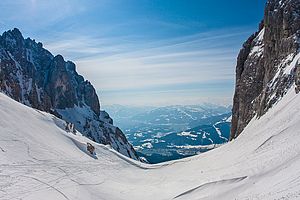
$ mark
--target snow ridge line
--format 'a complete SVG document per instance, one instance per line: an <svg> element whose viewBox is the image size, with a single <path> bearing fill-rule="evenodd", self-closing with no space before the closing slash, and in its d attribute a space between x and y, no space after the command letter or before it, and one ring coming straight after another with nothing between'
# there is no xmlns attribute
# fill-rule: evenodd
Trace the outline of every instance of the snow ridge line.
<svg viewBox="0 0 300 200"><path fill-rule="evenodd" d="M248 176L244 176L242 177L234 178L230 179L220 180L221 181L216 181L205 183L199 186L189 190L180 194L173 198L174 199L178 198L193 192L194 191L206 186L208 186L212 184L220 183L224 183L228 182L231 183L235 182L239 182L247 178L248 178Z"/></svg>

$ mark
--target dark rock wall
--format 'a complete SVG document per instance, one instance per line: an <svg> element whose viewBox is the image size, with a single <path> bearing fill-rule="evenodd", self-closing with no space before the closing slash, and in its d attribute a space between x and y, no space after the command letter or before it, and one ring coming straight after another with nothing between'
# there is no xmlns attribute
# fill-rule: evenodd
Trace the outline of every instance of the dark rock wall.
<svg viewBox="0 0 300 200"><path fill-rule="evenodd" d="M259 31L250 37L244 45L237 59L236 74L236 85L233 106L233 113L231 135L231 139L236 138L244 129L254 116L260 117L280 99L294 83L296 79L295 74L295 69L293 73L286 73L285 70L292 62L296 57L299 52L300 20L300 0L269 0L266 5L264 19L259 28Z"/></svg>

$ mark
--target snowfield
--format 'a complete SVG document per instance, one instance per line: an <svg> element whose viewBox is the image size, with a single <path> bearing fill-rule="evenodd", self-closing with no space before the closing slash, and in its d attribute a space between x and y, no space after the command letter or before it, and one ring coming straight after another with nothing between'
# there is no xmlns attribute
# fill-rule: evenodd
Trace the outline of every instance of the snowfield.
<svg viewBox="0 0 300 200"><path fill-rule="evenodd" d="M219 199L223 200L244 199L271 199L300 199L300 95L296 95L292 88L280 102L259 119L253 119L241 135L234 141L206 153L185 159L154 165L143 164L125 157L113 150L109 147L95 143L77 133L73 133L64 131L65 123L49 114L32 109L17 102L0 93L0 199L45 200L49 199L74 200L108 200L123 199L138 200L142 199L149 200L181 199L194 200ZM86 149L87 141L95 146L95 155L90 155Z"/></svg>

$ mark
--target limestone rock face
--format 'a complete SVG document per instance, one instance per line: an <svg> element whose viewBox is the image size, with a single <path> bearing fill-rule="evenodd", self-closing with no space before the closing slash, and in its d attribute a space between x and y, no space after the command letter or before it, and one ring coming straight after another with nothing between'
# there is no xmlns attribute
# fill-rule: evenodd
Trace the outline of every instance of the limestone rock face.
<svg viewBox="0 0 300 200"><path fill-rule="evenodd" d="M134 159L138 159L137 154L120 129L113 126L113 121L106 112L100 110L100 105L98 97L94 88L89 81L86 80L76 72L76 67L74 63L70 61L65 61L61 55L53 56L50 52L43 48L42 43L38 43L29 38L24 39L21 33L17 28L0 34L0 90L16 100L28 106L54 114L70 123L74 124L76 129L80 131L88 137L93 140L100 143L110 145L115 149L125 155Z"/></svg>
<svg viewBox="0 0 300 200"><path fill-rule="evenodd" d="M298 73L297 62L300 57L299 52L300 24L300 0L269 0L266 5L264 19L259 27L259 31L252 35L244 44L238 56L236 70L236 85L233 106L233 113L231 135L231 139L236 138L244 129L254 116L259 117L266 113L294 84L298 85L297 80Z"/></svg>
<svg viewBox="0 0 300 200"><path fill-rule="evenodd" d="M295 92L298 94L300 91L300 64L299 59L298 61L295 68Z"/></svg>

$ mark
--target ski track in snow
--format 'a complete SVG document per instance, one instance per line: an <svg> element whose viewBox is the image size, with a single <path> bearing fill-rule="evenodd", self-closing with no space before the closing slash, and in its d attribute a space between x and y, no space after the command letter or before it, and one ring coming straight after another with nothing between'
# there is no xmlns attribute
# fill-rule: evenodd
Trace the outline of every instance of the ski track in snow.
<svg viewBox="0 0 300 200"><path fill-rule="evenodd" d="M59 199L63 200L100 199L110 200L129 199L133 200L137 199L154 200L177 199L198 200L217 199L226 200L239 199L243 200L248 199L300 199L300 104L300 95L296 96L292 88L283 99L259 119L253 119L243 132L236 140L201 155L154 165L144 164L130 159L113 150L107 146L94 143L80 134L67 133L64 129L64 122L47 113L41 112L18 103L4 95L0 93L0 200L17 199L29 200L36 199ZM94 156L89 155L86 149L87 141L96 147Z"/></svg>

